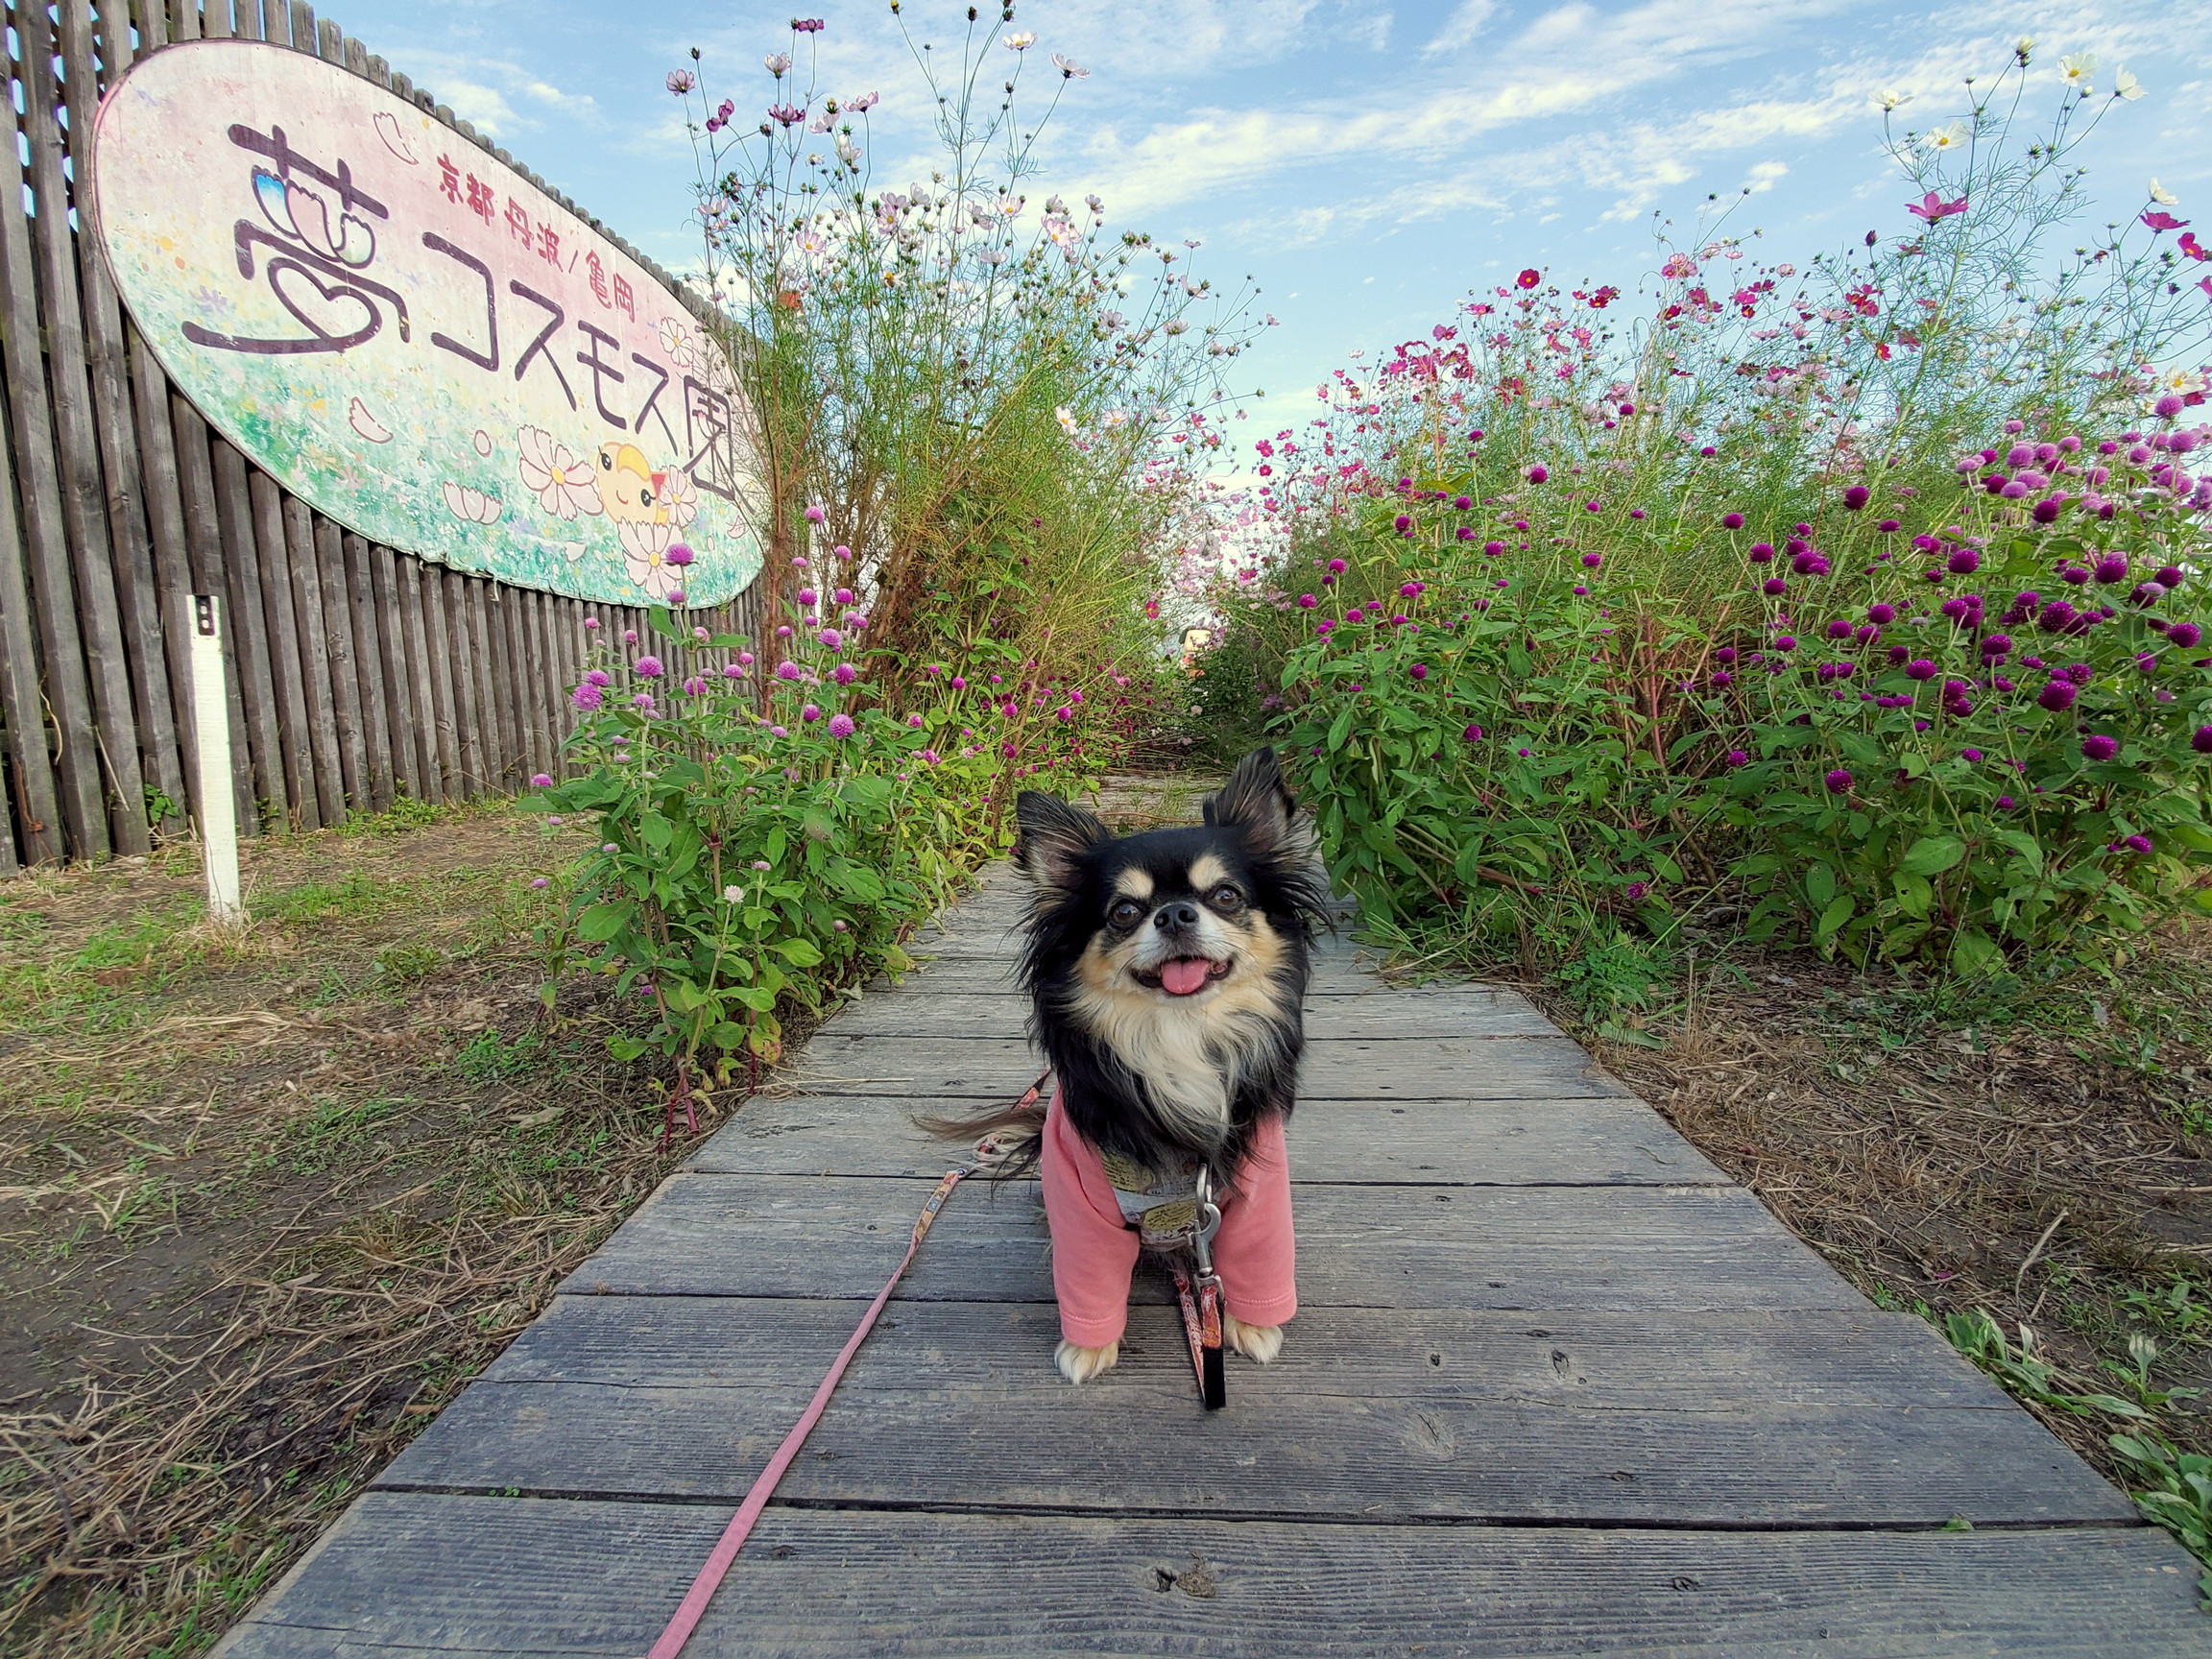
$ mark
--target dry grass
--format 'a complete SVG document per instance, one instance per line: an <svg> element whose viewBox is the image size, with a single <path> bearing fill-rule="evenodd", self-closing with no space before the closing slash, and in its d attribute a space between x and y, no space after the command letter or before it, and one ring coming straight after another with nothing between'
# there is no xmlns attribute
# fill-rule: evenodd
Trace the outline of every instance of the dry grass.
<svg viewBox="0 0 2212 1659"><path fill-rule="evenodd" d="M0 1366L11 1395L0 1407L0 1649L72 1659L193 1654L210 1643L404 1443L533 1317L555 1287L690 1148L660 1148L661 1079L608 1060L603 1040L623 1019L595 984L565 988L555 1018L541 1005L532 932L560 895L528 884L565 860L536 827L495 807L395 833L329 832L249 849L251 926L221 931L198 923L199 876L191 854L24 879L0 889ZM702 1128L736 1103L703 1097Z"/></svg>

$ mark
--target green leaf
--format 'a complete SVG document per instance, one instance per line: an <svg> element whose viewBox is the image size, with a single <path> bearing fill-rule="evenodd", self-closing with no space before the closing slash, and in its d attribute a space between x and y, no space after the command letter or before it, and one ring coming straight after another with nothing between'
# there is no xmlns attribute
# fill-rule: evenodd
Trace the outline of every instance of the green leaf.
<svg viewBox="0 0 2212 1659"><path fill-rule="evenodd" d="M636 904L627 901L593 905L583 912L578 921L578 934L584 940L594 943L604 943L612 940L630 926L637 911Z"/></svg>
<svg viewBox="0 0 2212 1659"><path fill-rule="evenodd" d="M1982 974L2002 960L2002 953L1994 942L1977 928L1963 927L1958 932L1953 944L1950 962L1956 972L1968 975Z"/></svg>
<svg viewBox="0 0 2212 1659"><path fill-rule="evenodd" d="M639 1040L625 1036L617 1036L607 1039L607 1046L612 1056L619 1061L627 1063L636 1061L647 1051L647 1045Z"/></svg>
<svg viewBox="0 0 2212 1659"><path fill-rule="evenodd" d="M801 936L777 942L772 948L796 966L804 968L818 966L824 959L822 950L810 940Z"/></svg>
<svg viewBox="0 0 2212 1659"><path fill-rule="evenodd" d="M1855 907L1855 899L1847 893L1837 896L1822 911L1815 925L1815 935L1816 940L1824 940L1835 934L1853 914Z"/></svg>
<svg viewBox="0 0 2212 1659"><path fill-rule="evenodd" d="M1826 909L1836 896L1837 881L1834 871L1824 863L1815 863L1807 873L1806 885L1808 895L1815 907Z"/></svg>
<svg viewBox="0 0 2212 1659"><path fill-rule="evenodd" d="M1920 838L1909 849L1898 867L1906 874L1927 877L1951 869L1965 856L1966 843L1957 835L1939 834Z"/></svg>

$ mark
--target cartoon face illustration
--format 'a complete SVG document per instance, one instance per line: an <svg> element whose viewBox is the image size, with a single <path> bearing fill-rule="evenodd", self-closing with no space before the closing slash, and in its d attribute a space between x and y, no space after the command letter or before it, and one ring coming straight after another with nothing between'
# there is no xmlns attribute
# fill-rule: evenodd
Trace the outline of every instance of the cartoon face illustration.
<svg viewBox="0 0 2212 1659"><path fill-rule="evenodd" d="M598 455L601 494L607 514L619 524L666 524L668 520L664 497L666 473L656 473L636 445L611 440L601 445Z"/></svg>

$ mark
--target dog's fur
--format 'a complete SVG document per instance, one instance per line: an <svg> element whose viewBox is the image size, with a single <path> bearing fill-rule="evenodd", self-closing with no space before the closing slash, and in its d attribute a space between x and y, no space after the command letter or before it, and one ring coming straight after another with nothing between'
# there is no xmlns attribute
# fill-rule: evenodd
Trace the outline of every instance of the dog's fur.
<svg viewBox="0 0 2212 1659"><path fill-rule="evenodd" d="M1020 974L1032 1001L1031 1034L1050 1062L1070 1122L1092 1145L1157 1170L1198 1160L1210 1169L1216 1193L1233 1194L1257 1124L1293 1110L1312 928L1327 916L1328 887L1306 823L1297 810L1271 748L1251 754L1204 805L1204 825L1116 837L1092 814L1041 792L1019 796L1017 863L1035 886ZM1036 1162L1038 1140L1005 1114L945 1128L999 1130L1000 1174L1020 1173ZM1280 1352L1281 1327L1251 1327L1230 1318L1224 1329L1236 1348L1263 1363ZM1118 1352L1060 1345L1062 1374L1078 1382L1113 1365ZM1196 974L1193 960L1212 964L1198 988L1175 994Z"/></svg>

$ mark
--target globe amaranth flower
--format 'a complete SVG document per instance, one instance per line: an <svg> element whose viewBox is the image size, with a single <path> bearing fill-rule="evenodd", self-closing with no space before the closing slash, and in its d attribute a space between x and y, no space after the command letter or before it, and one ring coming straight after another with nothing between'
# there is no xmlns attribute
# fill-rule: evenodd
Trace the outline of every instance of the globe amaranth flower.
<svg viewBox="0 0 2212 1659"><path fill-rule="evenodd" d="M1778 596L1786 592L1788 585L1786 579L1779 577L1770 577L1762 584L1762 591L1770 596Z"/></svg>
<svg viewBox="0 0 2212 1659"><path fill-rule="evenodd" d="M1770 543L1760 541L1752 544L1747 553L1750 563L1763 565L1770 562L1776 557L1776 550Z"/></svg>
<svg viewBox="0 0 2212 1659"><path fill-rule="evenodd" d="M1601 553L1592 551L1582 555L1580 561L1583 566L1593 569L1600 568L1604 561Z"/></svg>
<svg viewBox="0 0 2212 1659"><path fill-rule="evenodd" d="M1842 493L1841 502L1846 510L1855 512L1863 509L1869 501L1871 494L1870 489L1863 485L1854 485L1846 488Z"/></svg>
<svg viewBox="0 0 2212 1659"><path fill-rule="evenodd" d="M855 730L854 723L849 715L840 712L831 716L828 724L828 731L831 736L839 739L851 736Z"/></svg>
<svg viewBox="0 0 2212 1659"><path fill-rule="evenodd" d="M604 693L599 686L587 683L577 686L571 694L571 700L574 706L581 710L591 711L599 709L604 705Z"/></svg>
<svg viewBox="0 0 2212 1659"><path fill-rule="evenodd" d="M2068 680L2054 679L2043 686L2037 695L2036 702L2041 708L2053 712L2062 712L2071 708L2079 695L2077 689Z"/></svg>
<svg viewBox="0 0 2212 1659"><path fill-rule="evenodd" d="M2139 854L2150 854L2153 850L2153 845L2150 838L2140 833L2133 833L2123 838L2119 845Z"/></svg>
<svg viewBox="0 0 2212 1659"><path fill-rule="evenodd" d="M786 681L796 681L801 678L801 670L795 662L787 660L779 663L775 671L777 679Z"/></svg>
<svg viewBox="0 0 2212 1659"><path fill-rule="evenodd" d="M1853 775L1848 769L1838 768L1828 771L1824 776L1823 782L1830 792L1840 794L1847 793L1853 785Z"/></svg>
<svg viewBox="0 0 2212 1659"><path fill-rule="evenodd" d="M2191 739L2191 746L2194 751L2203 754L2212 754L2212 724L2197 728Z"/></svg>
<svg viewBox="0 0 2212 1659"><path fill-rule="evenodd" d="M1479 725L1471 723L1463 731L1463 739L1469 742L1480 741L1483 736L1483 730ZM2212 726L2203 729L2200 735L2212 740ZM2212 748L2212 742L2207 742L2203 747Z"/></svg>
<svg viewBox="0 0 2212 1659"><path fill-rule="evenodd" d="M1543 465L1539 464L1530 467L1527 470L1527 477L1530 483L1541 484L1547 482L1549 475L1548 470Z"/></svg>
<svg viewBox="0 0 2212 1659"><path fill-rule="evenodd" d="M1725 763L1732 768L1744 766L1749 762L1750 757L1746 751L1739 748L1729 750L1725 757Z"/></svg>
<svg viewBox="0 0 2212 1659"><path fill-rule="evenodd" d="M2185 649L2196 646L2202 637L2201 630L2196 623L2183 621L2172 624L2166 631L2166 637L2172 644Z"/></svg>
<svg viewBox="0 0 2212 1659"><path fill-rule="evenodd" d="M2092 761L2104 761L2113 758L2119 751L2119 744L2113 737L2099 733L2093 733L2083 739L2080 746L2082 755Z"/></svg>
<svg viewBox="0 0 2212 1659"><path fill-rule="evenodd" d="M2099 559L2094 565L2093 573L2099 584L2111 585L2127 580L2128 572L2128 563L2125 555L2109 554Z"/></svg>
<svg viewBox="0 0 2212 1659"><path fill-rule="evenodd" d="M1936 664L1932 661L1924 658L1911 660L1905 665L1905 673L1909 678L1917 682L1926 682L1935 678L1937 672Z"/></svg>
<svg viewBox="0 0 2212 1659"><path fill-rule="evenodd" d="M821 710L817 705L810 703L804 706L801 711L802 720L808 723L816 721L821 717Z"/></svg>
<svg viewBox="0 0 2212 1659"><path fill-rule="evenodd" d="M1484 542L1483 551L1486 555L1495 557L1503 554L1506 550L1505 544L1502 541L1492 540Z"/></svg>
<svg viewBox="0 0 2212 1659"><path fill-rule="evenodd" d="M2178 566L2170 565L2162 567L2154 573L2153 578L2164 589L2171 591L2181 586L2184 579L2184 573Z"/></svg>
<svg viewBox="0 0 2212 1659"><path fill-rule="evenodd" d="M666 564L680 567L689 565L694 559L694 552L687 544L681 542L672 542L664 551L662 557Z"/></svg>
<svg viewBox="0 0 2212 1659"><path fill-rule="evenodd" d="M1744 522L1743 516L1740 513L1732 511L1723 515L1720 520L1723 527L1731 531L1741 529Z"/></svg>
<svg viewBox="0 0 2212 1659"><path fill-rule="evenodd" d="M664 666L658 658L648 655L638 659L634 667L634 671L642 678L656 678L664 672Z"/></svg>
<svg viewBox="0 0 2212 1659"><path fill-rule="evenodd" d="M532 776L530 782L533 787L543 788L552 786L553 781L549 775L541 772Z"/></svg>
<svg viewBox="0 0 2212 1659"><path fill-rule="evenodd" d="M1311 609L1315 607L1318 601L1312 593L1307 593L1301 595L1297 601L1299 607L1305 609Z"/></svg>
<svg viewBox="0 0 2212 1659"><path fill-rule="evenodd" d="M587 616L583 622L583 627L587 630L598 630L602 625L600 619L594 616Z"/></svg>
<svg viewBox="0 0 2212 1659"><path fill-rule="evenodd" d="M1429 670L1426 664L1415 662L1409 669L1410 676L1415 682L1425 681L1429 674Z"/></svg>
<svg viewBox="0 0 2212 1659"><path fill-rule="evenodd" d="M645 713L651 713L657 706L655 700L649 693L638 692L630 699L631 704Z"/></svg>

